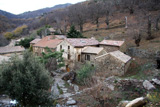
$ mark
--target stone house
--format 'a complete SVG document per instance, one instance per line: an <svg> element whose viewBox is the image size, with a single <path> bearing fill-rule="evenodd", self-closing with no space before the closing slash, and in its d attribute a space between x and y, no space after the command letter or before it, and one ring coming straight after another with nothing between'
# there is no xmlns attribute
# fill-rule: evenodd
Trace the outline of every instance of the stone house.
<svg viewBox="0 0 160 107"><path fill-rule="evenodd" d="M30 42L30 46L32 46L40 41L42 39L37 38L35 39Z"/></svg>
<svg viewBox="0 0 160 107"><path fill-rule="evenodd" d="M99 42L97 40L88 38L68 38L66 39L59 44L58 43L57 50L58 51L59 51L63 49L64 50L63 57L64 58L66 67L65 67L67 71L70 71L75 66L76 62L81 62L82 58L81 54L84 47L89 46L98 46Z"/></svg>
<svg viewBox="0 0 160 107"><path fill-rule="evenodd" d="M14 54L21 55L24 50L25 50L24 47L19 46L15 46L11 47L12 46L9 46L5 47L0 47L0 55L5 56L10 56Z"/></svg>
<svg viewBox="0 0 160 107"><path fill-rule="evenodd" d="M126 46L124 41L108 40L103 40L103 41L99 43L99 46L104 48L106 52L112 52L118 50L123 51L121 52L126 52Z"/></svg>
<svg viewBox="0 0 160 107"><path fill-rule="evenodd" d="M40 41L35 44L34 44L32 48L33 48L33 53L34 53L39 56L41 56L42 51L43 52L46 52L45 48L47 47L51 49L53 52L56 51L57 45L61 43L63 41L61 40L52 38L54 37L52 36L47 36L43 38L40 40Z"/></svg>
<svg viewBox="0 0 160 107"><path fill-rule="evenodd" d="M82 60L80 61L85 62L87 62L88 61L92 63L93 61L94 63L95 58L99 56L107 53L104 49L103 47L84 47L82 51Z"/></svg>
<svg viewBox="0 0 160 107"><path fill-rule="evenodd" d="M123 75L127 72L128 68L130 65L131 61L131 57L119 51L113 51L115 52L110 52L103 55L99 56L95 58L95 63L94 63L97 67L98 70L103 71L104 71L110 75L122 76Z"/></svg>

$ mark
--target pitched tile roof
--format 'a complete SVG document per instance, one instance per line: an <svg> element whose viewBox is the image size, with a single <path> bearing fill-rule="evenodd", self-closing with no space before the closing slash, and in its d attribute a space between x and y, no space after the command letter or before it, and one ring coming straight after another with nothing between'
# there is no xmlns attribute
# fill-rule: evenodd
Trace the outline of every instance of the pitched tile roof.
<svg viewBox="0 0 160 107"><path fill-rule="evenodd" d="M101 47L84 47L82 51L82 53L97 54L98 54L104 49Z"/></svg>
<svg viewBox="0 0 160 107"><path fill-rule="evenodd" d="M111 40L104 40L98 44L104 45L115 46L121 46L124 42L125 41L121 41Z"/></svg>
<svg viewBox="0 0 160 107"><path fill-rule="evenodd" d="M23 47L19 46L14 46L12 47L0 47L0 54L11 53L17 52L21 52L25 50Z"/></svg>
<svg viewBox="0 0 160 107"><path fill-rule="evenodd" d="M55 38L58 39L66 39L67 38L66 35L55 35Z"/></svg>
<svg viewBox="0 0 160 107"><path fill-rule="evenodd" d="M42 39L35 39L33 40L29 43L34 44L40 41Z"/></svg>
<svg viewBox="0 0 160 107"><path fill-rule="evenodd" d="M53 36L47 36L43 38L41 38L43 39L39 41L39 42L32 46L37 47L42 47L43 48L47 47L52 48L56 48L58 44L62 42L62 40L57 39L53 39Z"/></svg>
<svg viewBox="0 0 160 107"><path fill-rule="evenodd" d="M79 47L90 46L97 45L100 43L98 41L94 39L80 38L69 38L65 39L73 46L75 47Z"/></svg>
<svg viewBox="0 0 160 107"><path fill-rule="evenodd" d="M131 58L131 57L125 54L120 51L116 51L108 53L112 56L113 56L118 59L125 63L127 63Z"/></svg>

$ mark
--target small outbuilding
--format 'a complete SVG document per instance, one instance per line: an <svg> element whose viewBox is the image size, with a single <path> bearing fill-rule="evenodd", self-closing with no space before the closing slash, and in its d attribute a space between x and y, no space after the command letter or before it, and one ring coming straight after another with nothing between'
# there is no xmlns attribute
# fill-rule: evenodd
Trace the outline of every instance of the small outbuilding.
<svg viewBox="0 0 160 107"><path fill-rule="evenodd" d="M106 54L106 52L103 47L85 47L82 49L82 53L81 57L82 55L82 60L80 61L85 62L87 61L94 62L94 59L99 56L105 54Z"/></svg>
<svg viewBox="0 0 160 107"><path fill-rule="evenodd" d="M24 47L19 46L15 46L11 47L7 46L8 47L0 47L0 55L7 56L11 56L12 54L16 54L21 55L22 53L25 49Z"/></svg>
<svg viewBox="0 0 160 107"><path fill-rule="evenodd" d="M109 40L103 40L103 41L99 43L99 46L104 48L106 52L111 52L119 50L123 52L127 51L126 50L125 41Z"/></svg>
<svg viewBox="0 0 160 107"><path fill-rule="evenodd" d="M32 46L40 41L42 39L37 38L35 39L30 42L30 46Z"/></svg>
<svg viewBox="0 0 160 107"><path fill-rule="evenodd" d="M113 75L120 76L124 75L127 71L129 66L130 66L131 61L131 57L125 54L120 51L115 51L113 52L112 52L99 56L95 58L95 64L98 68L96 69L99 69L101 71L106 71L108 74Z"/></svg>

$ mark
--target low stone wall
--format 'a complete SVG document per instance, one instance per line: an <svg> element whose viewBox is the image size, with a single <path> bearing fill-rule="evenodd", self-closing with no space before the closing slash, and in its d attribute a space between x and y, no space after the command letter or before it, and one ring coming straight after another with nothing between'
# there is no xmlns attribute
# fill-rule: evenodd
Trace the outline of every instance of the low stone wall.
<svg viewBox="0 0 160 107"><path fill-rule="evenodd" d="M131 47L133 48L129 48L127 51L128 54L133 57L146 58L148 58L155 59L156 53L151 52L147 50L136 48L138 47Z"/></svg>

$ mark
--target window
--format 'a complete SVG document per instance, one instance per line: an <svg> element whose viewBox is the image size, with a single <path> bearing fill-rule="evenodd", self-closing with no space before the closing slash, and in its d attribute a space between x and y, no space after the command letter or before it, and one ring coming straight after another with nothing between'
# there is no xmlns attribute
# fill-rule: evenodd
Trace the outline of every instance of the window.
<svg viewBox="0 0 160 107"><path fill-rule="evenodd" d="M60 50L62 50L62 45L60 45Z"/></svg>
<svg viewBox="0 0 160 107"><path fill-rule="evenodd" d="M85 55L85 60L91 61L90 60L90 55Z"/></svg>
<svg viewBox="0 0 160 107"><path fill-rule="evenodd" d="M70 46L68 46L68 50L70 50Z"/></svg>

